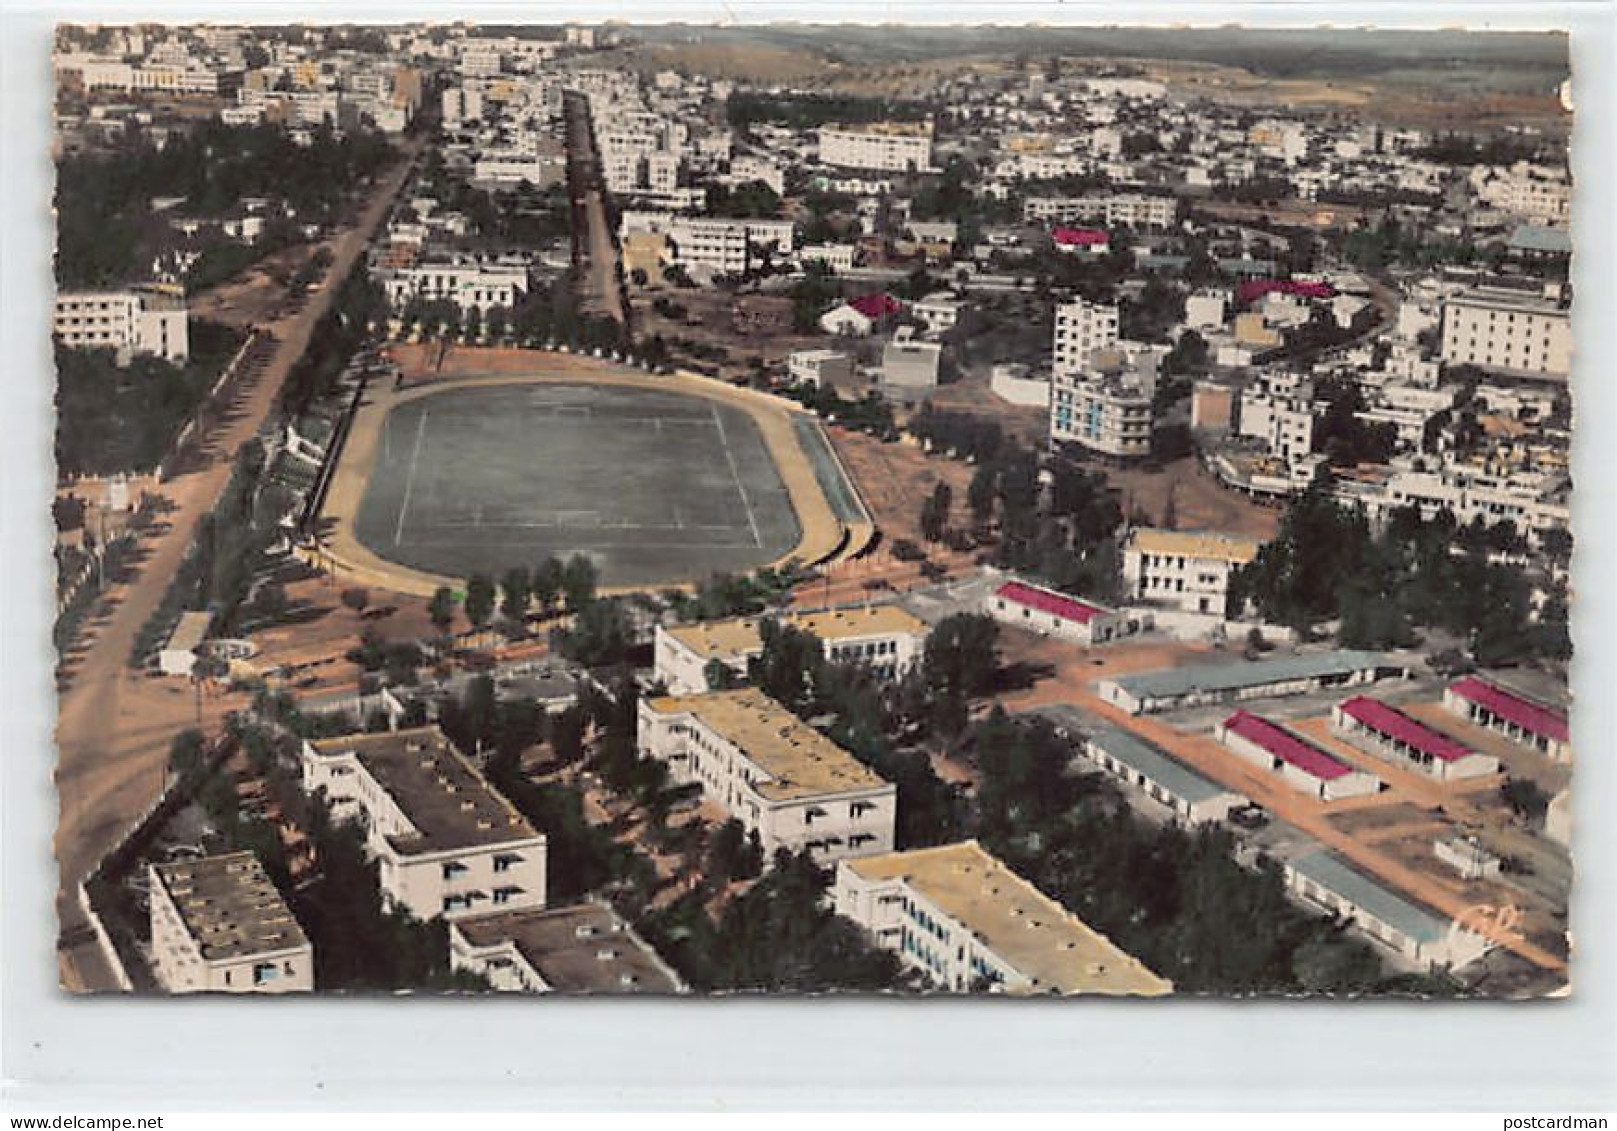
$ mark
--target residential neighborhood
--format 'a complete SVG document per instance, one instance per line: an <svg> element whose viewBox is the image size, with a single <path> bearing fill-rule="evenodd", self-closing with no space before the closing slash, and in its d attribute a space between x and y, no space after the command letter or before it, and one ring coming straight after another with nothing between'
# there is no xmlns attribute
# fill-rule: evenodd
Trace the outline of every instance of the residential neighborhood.
<svg viewBox="0 0 1617 1131"><path fill-rule="evenodd" d="M851 993L1542 998L1570 986L1572 402L1589 361L1573 351L1569 63L1531 36L1480 70L1490 98L1380 64L1358 32L1340 32L1355 68L1325 58L1280 81L1253 54L1090 50L1056 30L984 29L980 41L908 35L836 54L836 34L615 23L512 27L457 21L379 26L63 25L57 30L56 497L60 982L75 993Z"/></svg>

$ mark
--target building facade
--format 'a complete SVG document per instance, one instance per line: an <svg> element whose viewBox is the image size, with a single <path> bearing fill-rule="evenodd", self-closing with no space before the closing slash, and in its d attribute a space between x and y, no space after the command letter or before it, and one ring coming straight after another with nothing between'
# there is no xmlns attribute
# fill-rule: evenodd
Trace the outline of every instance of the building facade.
<svg viewBox="0 0 1617 1131"><path fill-rule="evenodd" d="M1132 599L1171 606L1187 612L1226 615L1230 582L1236 570L1254 560L1261 545L1257 540L1215 532L1178 531L1144 528L1132 531L1124 548L1123 572L1125 588Z"/></svg>
<svg viewBox="0 0 1617 1131"><path fill-rule="evenodd" d="M184 362L189 354L187 309L182 296L147 290L95 292L63 292L56 297L53 327L54 336L65 346L81 349L109 348L117 352L121 363L138 354L154 355L170 362Z"/></svg>
<svg viewBox="0 0 1617 1131"><path fill-rule="evenodd" d="M255 855L243 851L195 860L148 865L151 958L158 981L170 993L210 992L279 994L314 990L313 947Z"/></svg>
<svg viewBox="0 0 1617 1131"><path fill-rule="evenodd" d="M768 860L780 849L809 852L820 864L893 850L897 790L826 737L753 688L692 695L643 698L639 701L637 737L640 754L666 763L675 782L701 784L703 793L758 837Z"/></svg>
<svg viewBox="0 0 1617 1131"><path fill-rule="evenodd" d="M509 911L458 919L449 925L450 968L482 976L496 992L621 994L626 993L674 994L688 992L686 984L643 938L606 903L593 902L561 908Z"/></svg>
<svg viewBox="0 0 1617 1131"><path fill-rule="evenodd" d="M875 605L776 617L776 624L809 633L820 642L823 656L830 662L862 664L883 679L895 679L906 673L922 656L928 632L927 624L896 605ZM675 695L697 694L708 690L707 670L717 661L737 677L745 677L749 662L763 651L761 618L747 617L656 629L654 651L655 677Z"/></svg>
<svg viewBox="0 0 1617 1131"><path fill-rule="evenodd" d="M836 912L865 928L877 945L893 952L934 987L955 993L988 991L1017 995L1161 996L1171 992L1173 986L1011 870L973 841L840 862L831 896Z"/></svg>
<svg viewBox="0 0 1617 1131"><path fill-rule="evenodd" d="M420 920L452 919L499 909L543 908L546 898L547 841L433 725L377 734L361 734L304 742L302 749L302 785L307 793L323 796L334 821L357 820L365 832L367 851L376 861L385 905L406 910Z"/></svg>
<svg viewBox="0 0 1617 1131"><path fill-rule="evenodd" d="M1572 360L1572 331L1569 310L1561 298L1504 289L1480 287L1445 300L1442 307L1442 331L1440 357L1448 365L1466 364L1510 375L1562 380L1570 376Z"/></svg>
<svg viewBox="0 0 1617 1131"><path fill-rule="evenodd" d="M932 126L930 122L878 122L855 126L830 126L819 129L819 161L836 167L904 172L916 172L930 169L932 161Z"/></svg>

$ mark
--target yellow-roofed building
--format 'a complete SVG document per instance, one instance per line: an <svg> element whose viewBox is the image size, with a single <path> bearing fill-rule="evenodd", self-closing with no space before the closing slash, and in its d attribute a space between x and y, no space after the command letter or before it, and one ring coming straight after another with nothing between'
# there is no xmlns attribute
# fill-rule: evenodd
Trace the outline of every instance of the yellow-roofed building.
<svg viewBox="0 0 1617 1131"><path fill-rule="evenodd" d="M831 662L857 662L865 665L882 678L896 678L909 669L921 656L928 631L926 623L894 604L783 615L776 622L810 633L821 641L823 654ZM691 694L708 690L707 669L714 660L737 675L745 675L748 662L762 652L761 617L749 617L656 629L655 675L674 694Z"/></svg>
<svg viewBox="0 0 1617 1131"><path fill-rule="evenodd" d="M1125 545L1123 568L1125 588L1131 599L1177 608L1183 611L1224 616L1230 581L1235 570L1253 560L1261 547L1259 540L1220 532L1186 531L1143 528L1133 531Z"/></svg>
<svg viewBox="0 0 1617 1131"><path fill-rule="evenodd" d="M1173 984L1121 949L973 841L961 842L840 862L833 891L835 910L868 930L879 945L897 953L906 964L921 971L933 986L955 992L979 990L1015 994L1162 996L1172 992Z"/></svg>
<svg viewBox="0 0 1617 1131"><path fill-rule="evenodd" d="M890 852L894 843L896 789L847 751L754 688L691 695L642 698L638 706L637 744L641 755L666 762L676 783L700 783L705 798L717 804L758 837L768 860L780 848L809 852L822 864L850 857Z"/></svg>

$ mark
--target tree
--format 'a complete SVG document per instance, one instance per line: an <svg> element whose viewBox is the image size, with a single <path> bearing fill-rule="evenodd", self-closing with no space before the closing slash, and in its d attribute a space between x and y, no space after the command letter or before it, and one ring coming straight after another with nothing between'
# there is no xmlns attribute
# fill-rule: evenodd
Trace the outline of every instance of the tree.
<svg viewBox="0 0 1617 1131"><path fill-rule="evenodd" d="M345 588L340 595L342 604L357 614L363 614L370 601L370 596L367 589L361 587Z"/></svg>
<svg viewBox="0 0 1617 1131"><path fill-rule="evenodd" d="M597 571L593 561L581 554L575 554L566 561L560 581L560 586L565 598L568 609L575 612L594 600L597 586Z"/></svg>
<svg viewBox="0 0 1617 1131"><path fill-rule="evenodd" d="M952 490L946 482L940 482L935 487L932 493L923 505L919 520L919 524L922 535L927 541L935 543L942 541L945 534L952 501Z"/></svg>
<svg viewBox="0 0 1617 1131"><path fill-rule="evenodd" d="M950 616L939 622L927 639L922 664L923 678L932 698L932 721L944 734L958 734L966 724L969 699L991 691L998 671L997 640L998 624L985 615L964 613Z"/></svg>
<svg viewBox="0 0 1617 1131"><path fill-rule="evenodd" d="M201 731L196 729L186 729L175 735L171 742L168 765L171 775L177 778L194 773L202 767L206 748L205 740Z"/></svg>
<svg viewBox="0 0 1617 1131"><path fill-rule="evenodd" d="M442 634L446 634L452 625L456 601L453 593L448 587L440 586L434 592L428 604L428 616L435 628Z"/></svg>
<svg viewBox="0 0 1617 1131"><path fill-rule="evenodd" d="M495 586L491 579L482 574L474 574L467 582L465 599L463 605L466 616L474 628L481 628L487 624L493 612L495 603Z"/></svg>
<svg viewBox="0 0 1617 1131"><path fill-rule="evenodd" d="M520 623L527 614L531 598L530 576L526 568L517 566L506 571L501 582L502 598L500 609L502 616L514 623Z"/></svg>
<svg viewBox="0 0 1617 1131"><path fill-rule="evenodd" d="M531 577L531 596L540 606L542 612L546 614L552 612L557 601L562 594L565 568L560 560L552 555L543 561L533 571Z"/></svg>

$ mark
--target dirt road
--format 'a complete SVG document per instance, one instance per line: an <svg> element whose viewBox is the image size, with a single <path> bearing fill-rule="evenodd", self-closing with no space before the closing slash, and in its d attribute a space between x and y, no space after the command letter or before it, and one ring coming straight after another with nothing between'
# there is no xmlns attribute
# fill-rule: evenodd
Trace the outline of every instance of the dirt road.
<svg viewBox="0 0 1617 1131"><path fill-rule="evenodd" d="M164 516L166 525L141 547L142 561L133 580L111 595L117 606L81 656L72 684L60 700L57 733L60 812L56 843L62 893L58 900L61 931L79 936L84 917L70 892L162 789L166 752L173 734L196 719L194 696L185 684L149 677L128 667L129 657L140 628L159 605L186 552L200 518L213 506L231 473L234 453L263 425L292 366L306 349L315 325L328 308L341 280L356 262L403 184L420 142L406 146L406 158L378 184L356 224L332 243L333 260L321 288L298 314L263 326L275 334L279 348L251 385L241 390L236 410L219 423L206 441L207 465L166 483L163 493L173 508ZM82 944L63 953L63 983L70 988L113 989L110 974L93 945Z"/></svg>

